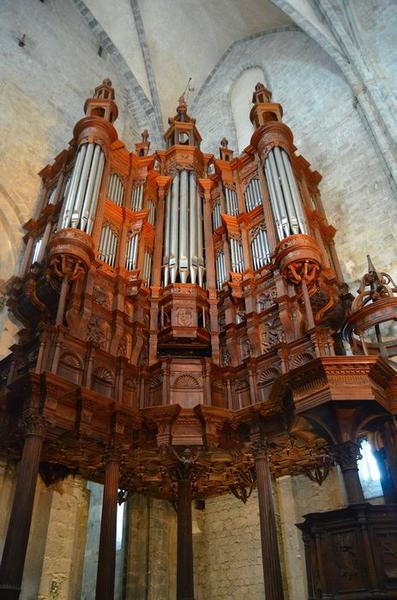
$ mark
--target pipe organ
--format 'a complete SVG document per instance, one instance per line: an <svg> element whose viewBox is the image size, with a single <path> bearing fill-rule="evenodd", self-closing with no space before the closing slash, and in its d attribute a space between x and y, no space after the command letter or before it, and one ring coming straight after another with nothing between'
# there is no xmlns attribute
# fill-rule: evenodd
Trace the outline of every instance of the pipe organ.
<svg viewBox="0 0 397 600"><path fill-rule="evenodd" d="M202 200L198 191L197 182L195 173L184 169L176 173L172 180L166 199L166 216L164 226L164 274L163 281L165 286L176 282L198 284L203 287L205 270L203 240Z"/></svg>
<svg viewBox="0 0 397 600"><path fill-rule="evenodd" d="M85 103L85 116L75 125L72 143L41 171L44 198L38 215L26 224L26 247L18 274L8 285L9 307L24 326L8 360L0 364L0 381L7 382L0 419L19 420L29 411L44 423L35 443L41 447L41 460L101 482L118 487L175 501L183 495L177 511L184 511L193 496L200 499L229 491L246 501L255 480L261 492L262 545L278 556L275 520L271 510L262 515L266 501L271 504L270 468L275 475L311 473L325 478L332 461L339 461L337 447L355 443L373 416L386 418L395 386L384 390L390 368L374 347L359 345L370 323L366 316L352 319L353 354L345 357L339 336L349 303L333 240L336 231L326 220L318 188L321 177L296 150L291 131L282 119L282 108L261 83L256 86L250 116L255 129L249 146L237 157L223 138L217 156L202 151L199 131L182 96L166 131L164 148L151 153L147 130L131 153L119 139L114 125L118 112L111 81L105 80ZM265 597L282 599L281 572L274 561L271 568L264 560L265 580L273 582ZM393 291L381 297L382 306L372 314L397 318ZM20 451L20 438L15 439L16 424L1 439L13 457ZM184 563L185 552L178 552L178 574L185 573L192 586L192 565ZM351 470L345 480L350 498L362 498ZM338 414L332 432L320 424L327 413ZM184 512L184 532L177 543L189 545L189 519ZM348 427L344 410L349 410L356 428ZM6 557L25 550L26 546L5 551ZM194 598L191 587L177 598ZM38 474L38 460L25 472ZM383 354L396 346L381 344ZM366 299L356 310L367 312ZM104 562L100 557L98 570L102 573ZM121 480L108 474L116 470ZM104 503L114 496L104 493Z"/></svg>

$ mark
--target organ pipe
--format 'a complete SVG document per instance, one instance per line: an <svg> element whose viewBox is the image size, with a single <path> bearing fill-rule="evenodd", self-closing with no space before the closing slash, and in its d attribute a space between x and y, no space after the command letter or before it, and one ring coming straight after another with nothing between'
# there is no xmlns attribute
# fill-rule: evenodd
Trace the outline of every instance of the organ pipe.
<svg viewBox="0 0 397 600"><path fill-rule="evenodd" d="M204 259L202 202L197 189L196 175L193 171L182 170L175 175L166 199L166 211L164 229L164 285L178 281L182 283L197 283L202 286L204 281L205 263Z"/></svg>
<svg viewBox="0 0 397 600"><path fill-rule="evenodd" d="M109 179L108 194L108 198L112 201L118 206L122 206L124 198L124 186L120 177L117 173L113 173Z"/></svg>
<svg viewBox="0 0 397 600"><path fill-rule="evenodd" d="M64 206L58 225L60 229L68 227L78 228L90 234L91 232L96 209L105 160L101 147L95 143L84 143L79 147L70 181L66 183L65 192L66 199Z"/></svg>
<svg viewBox="0 0 397 600"><path fill-rule="evenodd" d="M190 171L189 174L189 263L191 284L196 282L198 271L198 254L197 249L198 245L197 240L197 236L195 212L196 192L196 180L194 172Z"/></svg>
<svg viewBox="0 0 397 600"><path fill-rule="evenodd" d="M203 241L203 225L202 204L202 200L196 188L196 194L197 220L196 224L197 238L197 244L198 266L198 284L203 287L204 281L204 274L205 266L204 262Z"/></svg>
<svg viewBox="0 0 397 600"><path fill-rule="evenodd" d="M144 258L144 266L143 275L144 283L145 287L149 287L150 283L151 267L152 259L152 255L146 250L145 249Z"/></svg>
<svg viewBox="0 0 397 600"><path fill-rule="evenodd" d="M269 188L270 199L276 224L278 236L280 240L291 235L299 233L306 233L306 227L302 205L295 179L290 162L288 154L282 149L275 147L269 153L265 163L265 173Z"/></svg>
<svg viewBox="0 0 397 600"><path fill-rule="evenodd" d="M128 270L135 270L137 267L137 256L139 241L139 234L135 234L131 235L128 242L126 255L125 268Z"/></svg>
<svg viewBox="0 0 397 600"><path fill-rule="evenodd" d="M219 227L221 226L221 207L220 202L216 202L213 208L212 217L213 231L214 231Z"/></svg>
<svg viewBox="0 0 397 600"><path fill-rule="evenodd" d="M118 238L116 234L112 229L109 224L105 224L102 228L100 239L98 247L98 253L100 260L113 267L115 264L117 249Z"/></svg>
<svg viewBox="0 0 397 600"><path fill-rule="evenodd" d="M169 282L169 265L170 243L170 236L171 214L171 204L173 181L168 190L166 198L166 205L165 228L164 255L164 285L167 286Z"/></svg>
<svg viewBox="0 0 397 600"><path fill-rule="evenodd" d="M175 283L178 269L178 242L179 220L179 199L180 179L180 175L179 171L173 180L171 199L171 219L170 228L171 232L170 245L170 254L169 261L170 277L171 283Z"/></svg>
<svg viewBox="0 0 397 600"><path fill-rule="evenodd" d="M187 283L188 267L188 228L187 230L188 222L188 172L184 169L180 174L180 187L179 210L179 270L181 283Z"/></svg>
<svg viewBox="0 0 397 600"><path fill-rule="evenodd" d="M292 195L295 208L301 233L307 233L306 223L303 211L303 208L299 192L297 186L295 177L293 173L290 160L288 154L282 150L281 152L283 161L286 171L287 177Z"/></svg>

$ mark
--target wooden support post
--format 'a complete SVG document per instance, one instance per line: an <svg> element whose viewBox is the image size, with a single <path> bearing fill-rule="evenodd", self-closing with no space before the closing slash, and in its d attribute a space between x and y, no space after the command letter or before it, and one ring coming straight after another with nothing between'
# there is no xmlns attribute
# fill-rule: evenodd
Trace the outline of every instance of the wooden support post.
<svg viewBox="0 0 397 600"><path fill-rule="evenodd" d="M115 578L116 542L117 507L119 478L119 461L116 455L111 451L106 459L101 522L98 564L96 587L96 600L114 600Z"/></svg>
<svg viewBox="0 0 397 600"><path fill-rule="evenodd" d="M269 464L267 443L260 442L253 445L257 483L261 538L263 571L265 594L266 600L284 600L279 552L277 536L277 531L273 499L271 475Z"/></svg>
<svg viewBox="0 0 397 600"><path fill-rule="evenodd" d="M189 470L187 469L178 481L177 520L177 600L194 600L193 567L192 510L192 490Z"/></svg>
<svg viewBox="0 0 397 600"><path fill-rule="evenodd" d="M332 453L335 460L337 462L341 469L345 485L348 502L350 504L364 503L364 496L358 472L358 466L357 462L360 457L360 449L357 443L351 441L347 441L336 445L332 449Z"/></svg>
<svg viewBox="0 0 397 600"><path fill-rule="evenodd" d="M22 456L18 469L15 493L5 542L0 570L0 600L18 600L20 593L27 547L31 523L34 499L44 433L44 421L41 415L29 410L24 413L22 421L26 433Z"/></svg>

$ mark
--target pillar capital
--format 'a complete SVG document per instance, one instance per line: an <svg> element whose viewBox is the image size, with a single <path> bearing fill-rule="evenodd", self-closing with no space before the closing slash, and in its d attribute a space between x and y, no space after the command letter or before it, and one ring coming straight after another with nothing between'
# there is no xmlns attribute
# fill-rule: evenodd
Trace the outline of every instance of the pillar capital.
<svg viewBox="0 0 397 600"><path fill-rule="evenodd" d="M46 430L49 424L47 420L36 409L32 408L28 408L23 411L22 416L20 420L20 427L25 437L34 436L44 438Z"/></svg>
<svg viewBox="0 0 397 600"><path fill-rule="evenodd" d="M345 471L353 469L357 469L357 462L361 457L360 446L355 442L351 441L347 441L334 445L331 450L331 453L336 463L341 467L342 471Z"/></svg>

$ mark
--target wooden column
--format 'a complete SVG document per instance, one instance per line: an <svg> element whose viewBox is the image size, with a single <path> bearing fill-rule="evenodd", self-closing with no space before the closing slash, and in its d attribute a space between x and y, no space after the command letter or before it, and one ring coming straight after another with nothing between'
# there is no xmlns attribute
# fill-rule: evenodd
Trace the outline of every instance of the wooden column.
<svg viewBox="0 0 397 600"><path fill-rule="evenodd" d="M363 503L365 501L359 477L357 461L360 457L360 449L357 443L351 441L347 441L342 443L335 445L332 450L333 457L341 469L345 485L348 502L349 506L351 504Z"/></svg>
<svg viewBox="0 0 397 600"><path fill-rule="evenodd" d="M271 474L269 465L267 444L262 442L253 445L257 483L261 538L263 570L265 594L266 600L284 600L283 590L275 515L272 491L272 487Z"/></svg>
<svg viewBox="0 0 397 600"><path fill-rule="evenodd" d="M113 600L114 596L115 582L116 540L117 503L118 497L119 473L119 461L116 455L111 451L106 458L104 486L99 549L98 565L96 587L96 600Z"/></svg>
<svg viewBox="0 0 397 600"><path fill-rule="evenodd" d="M6 537L0 569L0 600L18 600L20 593L27 547L32 517L34 498L38 474L41 453L44 433L44 421L41 415L29 410L24 414L22 422L25 429L25 440L21 459L18 469L15 493Z"/></svg>
<svg viewBox="0 0 397 600"><path fill-rule="evenodd" d="M177 522L177 600L194 600L193 567L192 513L192 492L190 474L190 469L184 469L178 481L178 499Z"/></svg>

